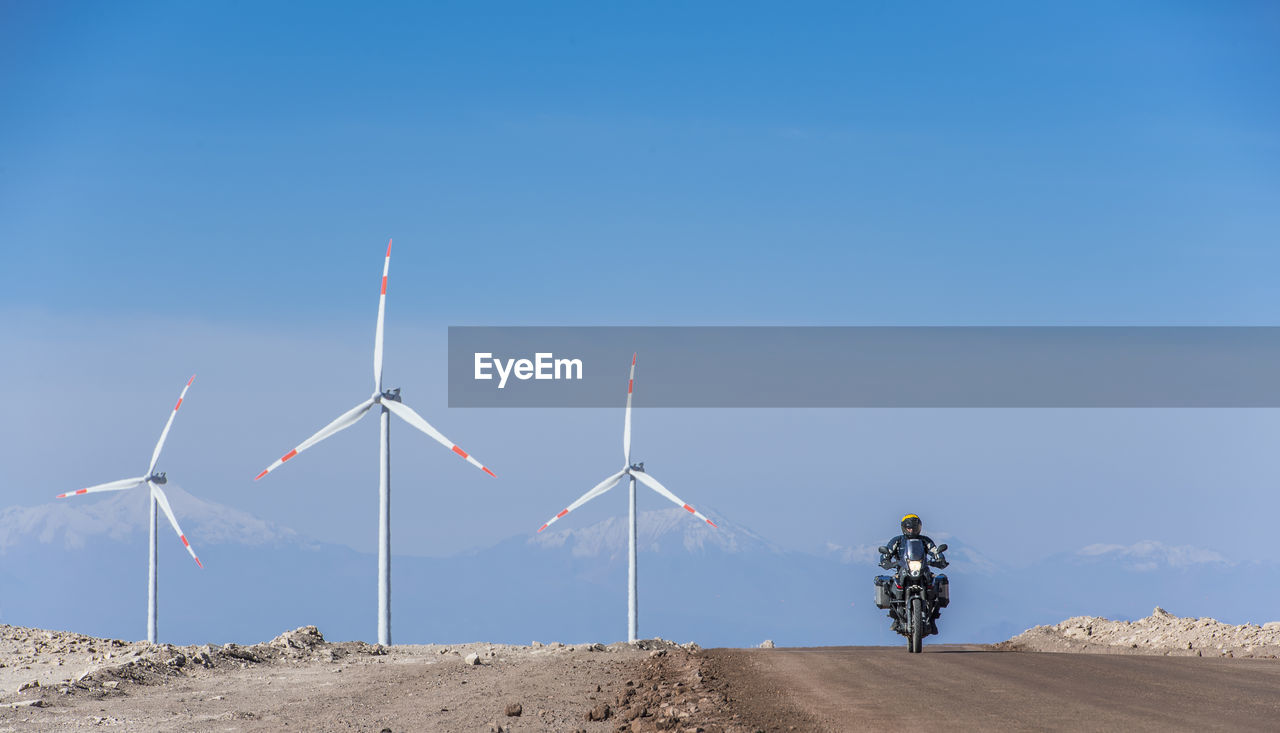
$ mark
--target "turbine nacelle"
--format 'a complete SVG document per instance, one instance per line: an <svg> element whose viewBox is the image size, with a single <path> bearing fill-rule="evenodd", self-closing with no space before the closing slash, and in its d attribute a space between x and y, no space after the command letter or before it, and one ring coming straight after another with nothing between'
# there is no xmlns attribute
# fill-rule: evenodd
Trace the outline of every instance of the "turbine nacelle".
<svg viewBox="0 0 1280 733"><path fill-rule="evenodd" d="M163 485L167 483L166 472L156 472L147 477L147 480L159 485Z"/></svg>
<svg viewBox="0 0 1280 733"><path fill-rule="evenodd" d="M629 472L638 472L642 473L645 472L644 464L643 462L639 462L629 466L628 469Z"/></svg>
<svg viewBox="0 0 1280 733"><path fill-rule="evenodd" d="M400 388L395 388L386 390L377 395L376 401L380 402L383 401L402 402L400 394Z"/></svg>

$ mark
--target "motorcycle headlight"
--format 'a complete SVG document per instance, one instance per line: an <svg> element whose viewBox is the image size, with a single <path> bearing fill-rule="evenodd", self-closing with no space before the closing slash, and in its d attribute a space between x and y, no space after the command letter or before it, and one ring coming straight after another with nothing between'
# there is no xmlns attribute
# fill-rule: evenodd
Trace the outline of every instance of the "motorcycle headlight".
<svg viewBox="0 0 1280 733"><path fill-rule="evenodd" d="M912 574L916 574L920 572L922 568L923 562L918 560L909 560L908 563L908 569Z"/></svg>

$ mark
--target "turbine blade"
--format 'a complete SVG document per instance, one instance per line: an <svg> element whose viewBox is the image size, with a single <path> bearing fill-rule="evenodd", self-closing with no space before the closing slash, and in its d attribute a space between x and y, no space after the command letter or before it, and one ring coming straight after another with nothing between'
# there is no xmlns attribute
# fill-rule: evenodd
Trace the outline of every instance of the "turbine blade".
<svg viewBox="0 0 1280 733"><path fill-rule="evenodd" d="M448 439L411 408L401 403L390 400L386 400L381 403L390 411L398 416L414 427L425 433L463 458L469 463L479 468L489 475L496 477L496 474Z"/></svg>
<svg viewBox="0 0 1280 733"><path fill-rule="evenodd" d="M636 360L636 354L633 352L633 359L631 364L624 423L624 434L623 438L624 456L625 465L630 466L631 423L632 394L634 382L634 376Z"/></svg>
<svg viewBox="0 0 1280 733"><path fill-rule="evenodd" d="M169 415L168 419L160 437L153 451L147 474L149 476L153 473L160 454L177 412L182 404L186 394L194 379L194 375L192 375L184 387L177 402Z"/></svg>
<svg viewBox="0 0 1280 733"><path fill-rule="evenodd" d="M379 303L375 338L374 357L374 367L375 393L381 394L382 388L384 329L386 294L389 263L392 240L389 238L384 265L384 270L382 275L381 292Z"/></svg>
<svg viewBox="0 0 1280 733"><path fill-rule="evenodd" d="M147 482L155 499L166 516L186 549L199 567L203 568L203 566L184 534L169 504L166 496L159 486L149 480Z"/></svg>
<svg viewBox="0 0 1280 733"><path fill-rule="evenodd" d="M371 397L340 416L276 461L256 476L255 480L260 479L287 461L293 458L298 454L321 441L354 424L368 411L375 402L375 398Z"/></svg>
<svg viewBox="0 0 1280 733"><path fill-rule="evenodd" d="M705 516L677 497L655 479L643 472L636 472L634 475L637 479L658 493L686 510L713 527L717 527L717 525Z"/></svg>
<svg viewBox="0 0 1280 733"><path fill-rule="evenodd" d="M57 498L63 498L76 495L108 491L119 491L134 488L142 484L146 479L146 477L138 477L119 480L105 483L57 495Z"/></svg>
<svg viewBox="0 0 1280 733"><path fill-rule="evenodd" d="M594 498L606 492L615 486L628 471L625 467L624 469L610 476L587 492L540 527L537 531L541 532L562 517Z"/></svg>

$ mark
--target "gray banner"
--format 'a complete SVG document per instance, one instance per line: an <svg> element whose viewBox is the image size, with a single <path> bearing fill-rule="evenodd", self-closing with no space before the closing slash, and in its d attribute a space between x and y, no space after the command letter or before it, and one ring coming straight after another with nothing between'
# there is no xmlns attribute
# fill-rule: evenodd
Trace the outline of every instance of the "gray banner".
<svg viewBox="0 0 1280 733"><path fill-rule="evenodd" d="M450 327L448 349L449 407L617 407L624 403L632 354L637 353L635 405L657 407L1280 407L1280 327Z"/></svg>

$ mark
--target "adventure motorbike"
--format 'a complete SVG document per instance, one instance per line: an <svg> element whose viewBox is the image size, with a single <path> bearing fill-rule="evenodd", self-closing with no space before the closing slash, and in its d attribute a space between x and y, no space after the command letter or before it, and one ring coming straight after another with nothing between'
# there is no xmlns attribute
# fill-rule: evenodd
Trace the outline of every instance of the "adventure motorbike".
<svg viewBox="0 0 1280 733"><path fill-rule="evenodd" d="M938 633L935 622L941 609L949 605L949 582L945 574L931 572L929 565L946 565L941 553L948 549L946 544L937 546L933 558L928 557L924 542L919 539L907 539L899 543L895 574L877 576L875 580L875 599L877 608L889 610L889 617L894 619L894 630L907 637L909 653L922 652L922 641L925 636ZM887 547L879 547L882 557L891 555Z"/></svg>

